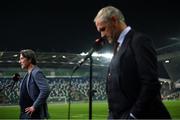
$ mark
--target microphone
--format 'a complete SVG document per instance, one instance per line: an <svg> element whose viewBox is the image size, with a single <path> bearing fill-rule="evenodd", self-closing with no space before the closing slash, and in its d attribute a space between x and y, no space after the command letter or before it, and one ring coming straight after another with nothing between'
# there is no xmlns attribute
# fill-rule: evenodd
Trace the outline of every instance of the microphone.
<svg viewBox="0 0 180 120"><path fill-rule="evenodd" d="M92 54L94 51L98 51L98 50L102 49L102 48L105 44L106 41L104 37L102 37L100 38L95 40L95 41L92 48L87 52L89 53L85 56L86 57L82 59L78 62L77 67L76 65L73 69L73 73L87 60Z"/></svg>
<svg viewBox="0 0 180 120"><path fill-rule="evenodd" d="M20 77L19 73L15 73L13 76L13 81L16 82L20 79Z"/></svg>
<svg viewBox="0 0 180 120"><path fill-rule="evenodd" d="M12 78L13 80L11 87L11 92L16 82L18 82L20 80L20 76L19 73L15 73Z"/></svg>

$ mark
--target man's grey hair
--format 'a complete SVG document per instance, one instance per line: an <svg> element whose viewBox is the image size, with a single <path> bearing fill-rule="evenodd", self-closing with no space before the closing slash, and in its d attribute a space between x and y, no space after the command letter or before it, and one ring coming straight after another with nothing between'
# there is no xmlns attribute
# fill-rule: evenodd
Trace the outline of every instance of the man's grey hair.
<svg viewBox="0 0 180 120"><path fill-rule="evenodd" d="M124 16L120 10L112 6L109 6L102 8L98 13L96 17L94 18L94 22L98 21L96 20L99 19L97 20L108 21L110 19L111 19L112 16L116 16L118 18L119 22L123 22L121 21L125 22L125 20Z"/></svg>
<svg viewBox="0 0 180 120"><path fill-rule="evenodd" d="M20 53L21 55L29 60L31 60L31 63L34 65L38 64L37 63L36 59L36 55L34 51L30 49L23 49L25 50L21 50Z"/></svg>

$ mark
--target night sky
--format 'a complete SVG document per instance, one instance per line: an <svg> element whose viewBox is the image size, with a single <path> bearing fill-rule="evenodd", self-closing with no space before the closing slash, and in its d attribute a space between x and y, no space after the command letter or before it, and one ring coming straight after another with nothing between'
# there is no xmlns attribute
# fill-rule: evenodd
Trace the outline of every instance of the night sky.
<svg viewBox="0 0 180 120"><path fill-rule="evenodd" d="M99 37L100 35L96 30L93 20L99 10L103 7L107 5L113 5L119 8L124 13L126 20L127 24L131 26L135 30L145 33L150 36L153 40L155 44L156 48L158 48L178 41L180 37L180 10L179 3L176 3L171 0L163 0L159 2L158 0L147 0L141 1L135 0L83 0L79 1L69 0L59 0L55 1L51 0L47 1L29 0L11 1L7 0L0 3L0 51L18 51L25 48L30 48L37 51L55 52L76 53L80 53L84 51L88 51L91 47L95 39Z"/></svg>

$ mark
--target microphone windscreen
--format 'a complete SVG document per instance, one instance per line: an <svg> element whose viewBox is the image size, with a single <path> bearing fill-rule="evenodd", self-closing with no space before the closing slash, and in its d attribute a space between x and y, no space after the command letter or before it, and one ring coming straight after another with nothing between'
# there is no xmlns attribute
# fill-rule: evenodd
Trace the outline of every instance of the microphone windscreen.
<svg viewBox="0 0 180 120"><path fill-rule="evenodd" d="M15 73L13 76L13 81L16 82L20 79L20 77L19 73Z"/></svg>
<svg viewBox="0 0 180 120"><path fill-rule="evenodd" d="M104 38L99 38L98 40L97 38L93 47L96 51L100 50L106 43L106 39Z"/></svg>

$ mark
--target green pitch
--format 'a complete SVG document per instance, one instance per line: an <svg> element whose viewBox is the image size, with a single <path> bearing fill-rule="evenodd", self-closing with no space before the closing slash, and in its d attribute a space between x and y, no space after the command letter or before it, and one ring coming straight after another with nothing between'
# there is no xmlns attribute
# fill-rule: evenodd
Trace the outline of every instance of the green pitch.
<svg viewBox="0 0 180 120"><path fill-rule="evenodd" d="M72 104L71 105L71 115L70 113L71 119L88 119L89 116L88 112L89 104L87 103L74 103ZM50 116L51 119L67 119L68 111L68 105L66 104L48 104ZM19 113L19 106L17 105L15 106L0 106L0 119L18 119ZM94 119L106 119L107 117L107 103L105 102L93 102L93 106L92 111L93 112L92 117ZM180 101L164 101L164 102L170 113L173 119L180 119L180 109L179 111L180 105Z"/></svg>

